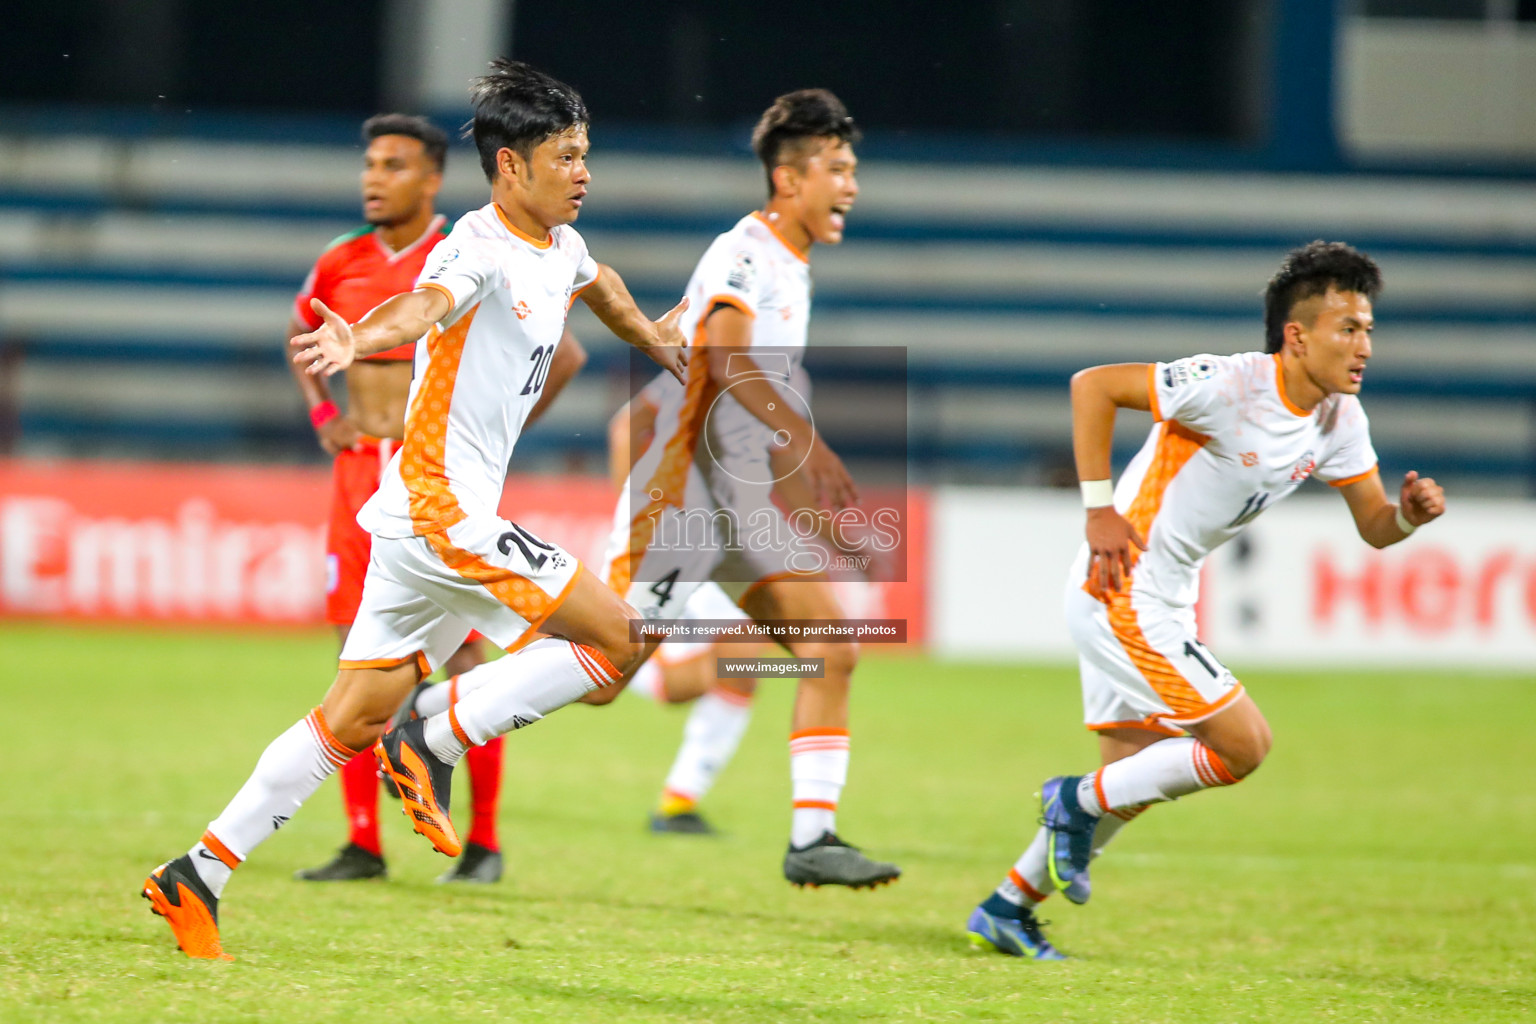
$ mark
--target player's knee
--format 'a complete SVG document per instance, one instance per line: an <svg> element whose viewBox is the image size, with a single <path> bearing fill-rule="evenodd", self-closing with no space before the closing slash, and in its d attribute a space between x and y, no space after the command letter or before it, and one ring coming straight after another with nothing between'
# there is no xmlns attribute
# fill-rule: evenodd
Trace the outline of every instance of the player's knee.
<svg viewBox="0 0 1536 1024"><path fill-rule="evenodd" d="M849 679L859 662L859 650L857 644L849 644L833 644L823 645L815 656L824 658L824 668L828 678Z"/></svg>
<svg viewBox="0 0 1536 1024"><path fill-rule="evenodd" d="M580 703L596 706L611 704L623 690L625 684L621 682L600 687L590 691L578 699Z"/></svg>
<svg viewBox="0 0 1536 1024"><path fill-rule="evenodd" d="M1227 744L1228 749L1219 753L1227 769L1235 778L1240 780L1253 773L1265 760L1272 745L1272 735L1266 722L1261 717L1244 734Z"/></svg>
<svg viewBox="0 0 1536 1024"><path fill-rule="evenodd" d="M858 648L856 644L808 644L797 646L794 653L798 659L819 659L822 663L822 679L825 684L846 686L858 662Z"/></svg>
<svg viewBox="0 0 1536 1024"><path fill-rule="evenodd" d="M629 677L644 661L646 649L645 642L631 639L629 632L630 619L622 619L584 645L604 656L619 677Z"/></svg>

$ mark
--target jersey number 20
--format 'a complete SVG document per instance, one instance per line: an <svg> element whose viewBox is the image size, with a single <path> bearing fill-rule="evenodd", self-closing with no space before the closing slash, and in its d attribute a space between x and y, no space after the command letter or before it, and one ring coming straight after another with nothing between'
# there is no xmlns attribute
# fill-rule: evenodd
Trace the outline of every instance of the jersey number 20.
<svg viewBox="0 0 1536 1024"><path fill-rule="evenodd" d="M530 374L520 395L525 396L535 393L541 390L546 381L557 345L536 347L530 358L532 366Z"/></svg>

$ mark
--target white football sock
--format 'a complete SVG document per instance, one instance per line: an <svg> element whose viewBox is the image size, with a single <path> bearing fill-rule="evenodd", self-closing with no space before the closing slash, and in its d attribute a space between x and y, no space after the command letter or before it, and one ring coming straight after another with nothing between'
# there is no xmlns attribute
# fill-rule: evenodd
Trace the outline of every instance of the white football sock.
<svg viewBox="0 0 1536 1024"><path fill-rule="evenodd" d="M1008 902L1017 906L1032 907L1049 896L1053 890L1047 863L1047 832L1041 828L995 892Z"/></svg>
<svg viewBox="0 0 1536 1024"><path fill-rule="evenodd" d="M803 847L817 840L823 833L835 831L835 814L840 793L846 781L850 755L849 735L846 729L815 728L792 733L790 740L793 808L791 846Z"/></svg>
<svg viewBox="0 0 1536 1024"><path fill-rule="evenodd" d="M664 785L668 792L695 802L703 798L735 754L751 716L751 697L717 686L695 702L685 727L683 740Z"/></svg>
<svg viewBox="0 0 1536 1024"><path fill-rule="evenodd" d="M1095 802L1108 810L1121 810L1147 804L1170 801L1206 788L1235 784L1237 780L1213 751L1192 737L1180 737L1158 741L1131 756L1105 766L1083 780L1096 791Z"/></svg>
<svg viewBox="0 0 1536 1024"><path fill-rule="evenodd" d="M518 653L478 667L459 677L460 692L471 690L452 707L425 720L425 739L433 753L446 764L455 764L469 746L482 744L491 738L535 722L593 690L616 682L620 675L602 654L591 648L553 637L539 640ZM471 676L481 676L472 687L465 687Z"/></svg>
<svg viewBox="0 0 1536 1024"><path fill-rule="evenodd" d="M319 707L272 741L260 757L251 776L217 818L208 827L208 833L225 848L221 852L203 840L193 847L190 854L199 874L216 897L220 896L234 866L218 854L225 852L243 862L255 847L281 827L328 776L357 754L338 742L330 731Z"/></svg>
<svg viewBox="0 0 1536 1024"><path fill-rule="evenodd" d="M420 693L415 702L415 709L419 717L426 718L445 712L453 705L494 678L493 674L480 673L474 668L442 682L430 685Z"/></svg>

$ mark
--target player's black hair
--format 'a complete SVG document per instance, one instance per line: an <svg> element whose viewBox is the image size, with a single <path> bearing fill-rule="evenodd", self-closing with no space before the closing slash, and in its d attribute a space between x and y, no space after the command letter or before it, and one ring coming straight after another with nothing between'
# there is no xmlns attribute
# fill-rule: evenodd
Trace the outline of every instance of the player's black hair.
<svg viewBox="0 0 1536 1024"><path fill-rule="evenodd" d="M752 133L752 148L765 167L770 197L774 194L773 172L776 167L785 164L798 164L808 154L804 142L829 138L852 144L859 140L861 133L843 103L830 91L823 89L804 89L781 95L761 116Z"/></svg>
<svg viewBox="0 0 1536 1024"><path fill-rule="evenodd" d="M1318 240L1289 252L1266 288L1264 305L1265 317L1266 353L1278 353L1283 349L1284 329L1297 303L1325 294L1331 287L1342 292L1356 292L1373 301L1382 288L1382 276L1378 265L1368 256L1344 243Z"/></svg>
<svg viewBox="0 0 1536 1024"><path fill-rule="evenodd" d="M574 88L523 62L499 57L491 62L489 73L474 80L470 89L475 115L467 127L478 151L481 165L488 181L494 182L496 174L496 153L503 148L511 148L527 160L536 147L548 138L589 124L589 114L582 98Z"/></svg>
<svg viewBox="0 0 1536 1024"><path fill-rule="evenodd" d="M448 135L440 128L424 117L399 113L383 113L369 118L363 123L361 135L365 145L382 136L397 135L416 139L422 143L426 155L438 171L444 171L448 146Z"/></svg>

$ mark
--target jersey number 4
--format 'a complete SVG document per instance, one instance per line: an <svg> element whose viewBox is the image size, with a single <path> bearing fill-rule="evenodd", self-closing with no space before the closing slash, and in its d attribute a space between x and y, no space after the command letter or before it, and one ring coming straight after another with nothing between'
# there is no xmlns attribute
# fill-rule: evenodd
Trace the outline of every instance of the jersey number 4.
<svg viewBox="0 0 1536 1024"><path fill-rule="evenodd" d="M516 545L534 571L541 570L548 559L550 554L534 554L533 548L552 553L555 549L552 545L545 543L515 524L511 524L514 530L502 534L497 540L497 548L505 555L510 555L512 546Z"/></svg>
<svg viewBox="0 0 1536 1024"><path fill-rule="evenodd" d="M543 387L546 381L557 345L537 347L529 358L532 365L530 375L519 395L525 396L539 392Z"/></svg>

